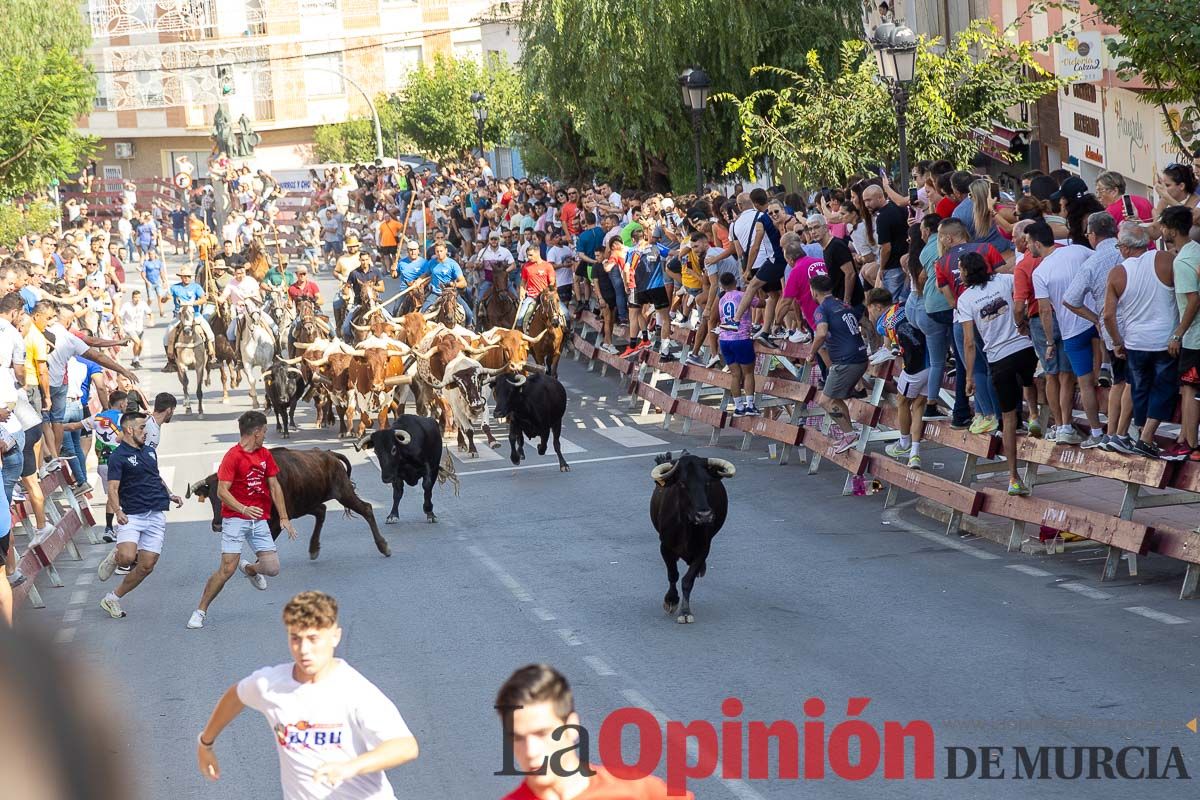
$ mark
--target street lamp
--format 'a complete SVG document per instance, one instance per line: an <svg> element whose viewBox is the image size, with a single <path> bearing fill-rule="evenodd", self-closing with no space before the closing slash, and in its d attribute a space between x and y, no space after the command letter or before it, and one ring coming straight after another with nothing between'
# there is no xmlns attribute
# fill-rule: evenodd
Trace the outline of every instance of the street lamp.
<svg viewBox="0 0 1200 800"><path fill-rule="evenodd" d="M473 105L472 109L472 113L476 122L477 134L479 146L480 157L485 159L483 138L484 126L488 116L488 110L485 104L485 95L481 92L476 91L471 94L470 101Z"/></svg>
<svg viewBox="0 0 1200 800"><path fill-rule="evenodd" d="M680 75L678 80L685 106L690 110L693 130L695 171L696 171L696 192L699 196L703 191L704 181L701 161L700 126L702 115L705 109L711 84L709 76L702 69L688 67Z"/></svg>
<svg viewBox="0 0 1200 800"><path fill-rule="evenodd" d="M908 26L885 22L873 28L869 42L873 49L880 79L887 86L896 111L898 128L900 192L906 194L909 188L909 171L906 149L906 116L910 87L914 79L917 51L917 36Z"/></svg>

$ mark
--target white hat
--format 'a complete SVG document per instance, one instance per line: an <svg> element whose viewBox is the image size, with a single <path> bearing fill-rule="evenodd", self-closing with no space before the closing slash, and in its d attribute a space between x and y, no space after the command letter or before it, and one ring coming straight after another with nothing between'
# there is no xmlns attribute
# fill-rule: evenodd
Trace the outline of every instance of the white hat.
<svg viewBox="0 0 1200 800"><path fill-rule="evenodd" d="M660 204L660 208L664 211L669 211L675 208L675 204L671 198L664 198Z"/></svg>

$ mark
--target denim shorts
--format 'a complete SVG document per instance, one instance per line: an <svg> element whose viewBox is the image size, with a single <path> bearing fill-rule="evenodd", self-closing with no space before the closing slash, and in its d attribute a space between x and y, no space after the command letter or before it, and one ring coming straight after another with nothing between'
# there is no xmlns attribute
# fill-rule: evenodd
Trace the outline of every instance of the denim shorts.
<svg viewBox="0 0 1200 800"><path fill-rule="evenodd" d="M1057 322L1056 320L1053 327L1055 336L1054 343L1055 347L1053 359L1047 360L1046 355L1047 341L1041 318L1036 317L1029 320L1030 335L1039 359L1043 366L1044 372L1049 375L1055 375L1061 372L1070 372L1070 366L1063 348L1063 343Z"/></svg>
<svg viewBox="0 0 1200 800"><path fill-rule="evenodd" d="M242 553L243 542L250 545L252 551L256 553L277 551L277 547L272 537L266 520L253 520L236 517L225 517L222 521L221 554Z"/></svg>
<svg viewBox="0 0 1200 800"><path fill-rule="evenodd" d="M67 404L67 396L69 387L66 385L50 386L50 394L51 406L49 414L50 416L50 422L58 424L64 423Z"/></svg>

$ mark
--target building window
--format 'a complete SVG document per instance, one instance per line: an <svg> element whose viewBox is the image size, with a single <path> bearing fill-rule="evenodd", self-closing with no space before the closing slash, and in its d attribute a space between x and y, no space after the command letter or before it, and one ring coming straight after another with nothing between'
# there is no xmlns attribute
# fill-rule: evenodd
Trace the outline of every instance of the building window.
<svg viewBox="0 0 1200 800"><path fill-rule="evenodd" d="M109 110L109 78L107 74L97 74L97 80L96 93L94 97L93 106L94 110L105 111Z"/></svg>
<svg viewBox="0 0 1200 800"><path fill-rule="evenodd" d="M345 94L344 81L341 74L343 67L342 53L332 53L315 56L309 56L304 59L305 73L305 83L308 94L315 97L340 96Z"/></svg>
<svg viewBox="0 0 1200 800"><path fill-rule="evenodd" d="M453 51L455 59L472 59L478 62L482 60L482 44L478 41L473 42L453 43Z"/></svg>
<svg viewBox="0 0 1200 800"><path fill-rule="evenodd" d="M423 58L423 49L421 45L394 44L384 47L384 75L385 87L390 90L399 89L407 83L408 76L422 64Z"/></svg>

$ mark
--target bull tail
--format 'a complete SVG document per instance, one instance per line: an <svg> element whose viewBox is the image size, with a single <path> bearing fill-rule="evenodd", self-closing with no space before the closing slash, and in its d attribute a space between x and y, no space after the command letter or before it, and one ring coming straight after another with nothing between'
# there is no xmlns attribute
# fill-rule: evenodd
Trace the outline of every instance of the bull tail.
<svg viewBox="0 0 1200 800"><path fill-rule="evenodd" d="M442 460L438 470L437 479L439 483L445 483L448 481L452 482L455 497L459 496L460 490L460 480L456 472L450 452L448 450L444 451Z"/></svg>
<svg viewBox="0 0 1200 800"><path fill-rule="evenodd" d="M336 452L330 451L332 455L338 459L343 465L346 470L348 477L352 475L352 468L350 463L346 457L340 453Z"/></svg>

